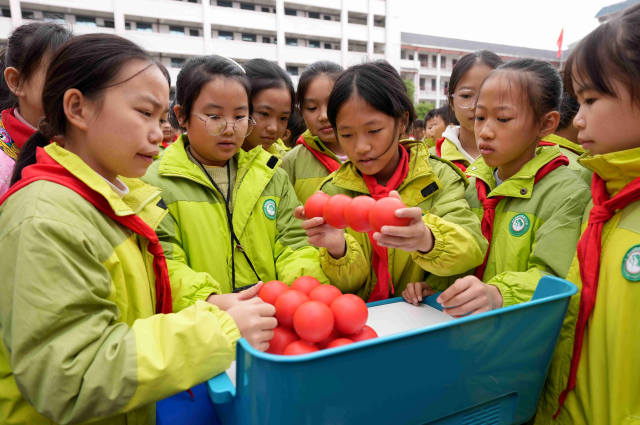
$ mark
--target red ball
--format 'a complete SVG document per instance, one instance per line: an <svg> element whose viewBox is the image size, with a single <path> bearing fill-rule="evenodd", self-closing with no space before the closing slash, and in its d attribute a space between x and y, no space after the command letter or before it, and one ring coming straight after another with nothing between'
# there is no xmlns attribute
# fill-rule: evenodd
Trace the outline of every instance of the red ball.
<svg viewBox="0 0 640 425"><path fill-rule="evenodd" d="M376 232L380 232L383 226L408 226L411 220L408 218L402 218L396 217L395 213L398 209L407 208L399 199L388 197L378 200L376 203L371 209L369 215L369 219L372 229Z"/></svg>
<svg viewBox="0 0 640 425"><path fill-rule="evenodd" d="M317 192L308 198L304 206L305 212L307 219L318 217L323 217L323 210L324 206L331 197L323 192Z"/></svg>
<svg viewBox="0 0 640 425"><path fill-rule="evenodd" d="M326 349L331 342L339 338L338 332L334 329L333 329L330 335L322 341L321 341L316 344L318 348L322 350Z"/></svg>
<svg viewBox="0 0 640 425"><path fill-rule="evenodd" d="M284 355L299 355L306 354L319 351L318 347L316 347L313 343L301 340L291 343L284 351Z"/></svg>
<svg viewBox="0 0 640 425"><path fill-rule="evenodd" d="M293 321L296 310L303 304L309 301L308 296L302 292L295 290L289 290L281 294L277 299L275 305L276 312L275 316L279 324L285 327L292 329L293 327Z"/></svg>
<svg viewBox="0 0 640 425"><path fill-rule="evenodd" d="M356 334L365 326L368 318L368 310L364 301L356 295L350 294L345 294L337 298L331 305L331 310L334 315L336 330L344 334Z"/></svg>
<svg viewBox="0 0 640 425"><path fill-rule="evenodd" d="M347 206L345 209L345 219L349 227L356 232L365 233L369 232L372 228L369 221L369 215L371 208L375 205L376 201L372 198L368 196L359 196L354 198Z"/></svg>
<svg viewBox="0 0 640 425"><path fill-rule="evenodd" d="M323 216L326 223L337 229L344 229L348 227L344 213L347 206L352 200L348 195L339 194L334 196L324 205Z"/></svg>
<svg viewBox="0 0 640 425"><path fill-rule="evenodd" d="M310 301L301 305L297 310L294 316L294 328L296 333L304 340L316 343L322 341L330 335L334 325L334 318L330 308L323 303L318 301Z"/></svg>
<svg viewBox="0 0 640 425"><path fill-rule="evenodd" d="M296 341L300 339L294 332L288 329L281 326L277 326L274 330L274 334L273 338L269 342L269 348L266 352L268 353L282 355L287 346Z"/></svg>
<svg viewBox="0 0 640 425"><path fill-rule="evenodd" d="M328 344L327 348L333 348L351 344L354 342L349 339L345 338L339 338L335 340Z"/></svg>
<svg viewBox="0 0 640 425"><path fill-rule="evenodd" d="M368 326L364 326L361 331L355 334L345 336L345 338L347 338L353 341L353 342L357 342L366 340L376 338L378 337L377 333L372 328Z"/></svg>
<svg viewBox="0 0 640 425"><path fill-rule="evenodd" d="M260 290L258 296L260 298L265 302L274 305L277 298L284 292L290 290L289 286L285 283L280 281L274 280L276 281L270 281L264 284Z"/></svg>
<svg viewBox="0 0 640 425"><path fill-rule="evenodd" d="M309 296L310 300L323 302L325 304L330 307L333 301L343 293L336 287L328 284L326 285L321 285L312 290Z"/></svg>
<svg viewBox="0 0 640 425"><path fill-rule="evenodd" d="M308 296L313 290L321 285L320 281L313 277L309 276L301 276L294 281L291 286L291 290L296 290L304 293Z"/></svg>

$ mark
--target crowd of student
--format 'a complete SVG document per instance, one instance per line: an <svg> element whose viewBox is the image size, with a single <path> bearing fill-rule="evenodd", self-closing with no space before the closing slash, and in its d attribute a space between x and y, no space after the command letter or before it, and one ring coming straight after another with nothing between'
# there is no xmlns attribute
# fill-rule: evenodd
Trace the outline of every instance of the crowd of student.
<svg viewBox="0 0 640 425"><path fill-rule="evenodd" d="M637 307L640 291L640 4L589 33L573 50L562 73L546 62L520 58L506 63L486 49L463 57L452 72L448 105L418 119L399 73L384 60L343 68L332 62L315 62L302 73L296 92L288 75L279 66L259 58L242 65L219 55L189 58L177 78L175 99L170 103L170 78L166 69L135 43L114 35L74 35L53 23L32 23L15 29L2 56L0 147L0 422L4 424L69 423L153 423L155 402L200 383L227 369L235 356L235 342L242 336L258 350L266 350L276 325L274 307L255 297L264 282L310 276L370 302L400 296L413 305L437 291L447 314L458 317L529 301L542 276L550 275L568 279L579 287L569 306L534 423L632 424L640 421L640 370L633 366L640 349ZM395 213L410 220L410 225L366 233L330 228L321 217L306 219L303 204L318 189L332 195L397 197L408 207Z"/></svg>

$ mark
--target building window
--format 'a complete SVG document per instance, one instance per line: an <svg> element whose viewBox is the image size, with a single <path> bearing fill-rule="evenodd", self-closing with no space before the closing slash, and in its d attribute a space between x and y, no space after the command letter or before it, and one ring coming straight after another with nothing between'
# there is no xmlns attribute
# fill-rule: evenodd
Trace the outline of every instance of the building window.
<svg viewBox="0 0 640 425"><path fill-rule="evenodd" d="M231 8L233 7L232 2L233 1L229 1L217 0L217 6L220 7L226 7Z"/></svg>
<svg viewBox="0 0 640 425"><path fill-rule="evenodd" d="M104 20L104 27L109 28L115 28L115 24L113 20Z"/></svg>
<svg viewBox="0 0 640 425"><path fill-rule="evenodd" d="M136 25L136 30L140 32L153 32L152 24L148 23L137 22Z"/></svg>
<svg viewBox="0 0 640 425"><path fill-rule="evenodd" d="M420 54L418 55L421 67L428 67L428 61L429 57L428 55Z"/></svg>
<svg viewBox="0 0 640 425"><path fill-rule="evenodd" d="M320 48L320 41L318 40L309 40L309 47L314 48Z"/></svg>
<svg viewBox="0 0 640 425"><path fill-rule="evenodd" d="M185 35L184 27L174 26L169 26L169 34L176 35Z"/></svg>
<svg viewBox="0 0 640 425"><path fill-rule="evenodd" d="M270 11L271 10L267 7L261 7L261 11L264 12L269 13Z"/></svg>
<svg viewBox="0 0 640 425"><path fill-rule="evenodd" d="M197 29L189 29L189 35L195 37L199 37L199 30Z"/></svg>
<svg viewBox="0 0 640 425"><path fill-rule="evenodd" d="M324 20L330 21L332 20L330 15L324 15Z"/></svg>
<svg viewBox="0 0 640 425"><path fill-rule="evenodd" d="M452 59L452 69L456 66L457 62L457 59Z"/></svg>
<svg viewBox="0 0 640 425"><path fill-rule="evenodd" d="M444 82L444 94L447 95L448 95L448 87L449 83L448 82Z"/></svg>
<svg viewBox="0 0 640 425"><path fill-rule="evenodd" d="M262 38L262 42L266 44L270 44L271 42L271 38L266 36L263 36Z"/></svg>
<svg viewBox="0 0 640 425"><path fill-rule="evenodd" d="M234 36L233 32L229 31L219 31L218 34L218 39L227 40L234 40Z"/></svg>
<svg viewBox="0 0 640 425"><path fill-rule="evenodd" d="M324 49L330 49L328 50L332 49L332 47L331 43L324 43Z"/></svg>
<svg viewBox="0 0 640 425"><path fill-rule="evenodd" d="M437 55L432 55L432 68L436 68L437 66Z"/></svg>
<svg viewBox="0 0 640 425"><path fill-rule="evenodd" d="M297 16L297 11L294 9L285 8L285 15L292 16Z"/></svg>
<svg viewBox="0 0 640 425"><path fill-rule="evenodd" d="M242 33L242 41L249 42L256 42L257 40L257 38L255 34Z"/></svg>
<svg viewBox="0 0 640 425"><path fill-rule="evenodd" d="M408 59L410 60L414 60L414 53L409 53L408 55Z"/></svg>
<svg viewBox="0 0 640 425"><path fill-rule="evenodd" d="M298 76L298 67L292 66L286 66L286 71L290 74L288 75L294 76Z"/></svg>
<svg viewBox="0 0 640 425"><path fill-rule="evenodd" d="M131 30L131 23L129 22L125 22L125 30Z"/></svg>
<svg viewBox="0 0 640 425"><path fill-rule="evenodd" d="M186 60L183 58L171 58L171 67L174 68L182 68Z"/></svg>
<svg viewBox="0 0 640 425"><path fill-rule="evenodd" d="M29 20L34 20L35 18L34 12L30 11L22 11L22 19Z"/></svg>
<svg viewBox="0 0 640 425"><path fill-rule="evenodd" d="M420 83L420 90L424 91L426 88L426 79L424 78L420 78L419 85Z"/></svg>
<svg viewBox="0 0 640 425"><path fill-rule="evenodd" d="M65 18L63 13L47 12L43 12L43 20L54 23L61 24L65 24L66 22ZM75 22L79 25L93 26L97 26L94 18L84 17L77 17ZM83 19L93 20L93 24L84 24L80 21Z"/></svg>
<svg viewBox="0 0 640 425"><path fill-rule="evenodd" d="M442 58L441 56L441 68L444 69L446 68L446 60L447 58L443 56Z"/></svg>
<svg viewBox="0 0 640 425"><path fill-rule="evenodd" d="M297 46L298 44L298 40L295 38L291 38L287 37L286 40L286 45L291 46Z"/></svg>
<svg viewBox="0 0 640 425"><path fill-rule="evenodd" d="M97 27L96 21L95 18L91 17L81 16L76 16L76 25L82 26Z"/></svg>
<svg viewBox="0 0 640 425"><path fill-rule="evenodd" d="M10 9L4 9L3 7L2 12L2 16L5 17L11 17L11 14Z"/></svg>
<svg viewBox="0 0 640 425"><path fill-rule="evenodd" d="M431 91L435 91L436 89L436 79L431 79Z"/></svg>
<svg viewBox="0 0 640 425"><path fill-rule="evenodd" d="M255 11L255 5L253 4L245 3L241 3L241 9L246 10L250 10Z"/></svg>
<svg viewBox="0 0 640 425"><path fill-rule="evenodd" d="M316 12L309 12L308 15L309 18L316 19L320 19L320 13Z"/></svg>

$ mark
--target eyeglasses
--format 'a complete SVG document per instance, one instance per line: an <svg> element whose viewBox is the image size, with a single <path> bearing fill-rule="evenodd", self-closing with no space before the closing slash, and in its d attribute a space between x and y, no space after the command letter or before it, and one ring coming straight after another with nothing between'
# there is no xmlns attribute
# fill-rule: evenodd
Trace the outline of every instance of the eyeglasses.
<svg viewBox="0 0 640 425"><path fill-rule="evenodd" d="M455 94L451 94L451 98L455 98L454 99L457 105L461 108L470 108L474 106L477 98L477 94L471 90L462 90Z"/></svg>
<svg viewBox="0 0 640 425"><path fill-rule="evenodd" d="M216 115L210 115L205 119L193 113L191 114L205 123L205 129L208 134L212 136L217 136L223 133L226 129L229 123L223 118ZM233 130L236 136L241 137L246 137L251 133L256 123L251 117L245 117L247 118L242 118L233 123Z"/></svg>

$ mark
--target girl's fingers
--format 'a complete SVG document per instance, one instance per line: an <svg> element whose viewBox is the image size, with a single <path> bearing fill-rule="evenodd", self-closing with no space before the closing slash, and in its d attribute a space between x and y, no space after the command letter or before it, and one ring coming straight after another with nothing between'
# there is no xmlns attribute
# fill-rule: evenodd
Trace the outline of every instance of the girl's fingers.
<svg viewBox="0 0 640 425"><path fill-rule="evenodd" d="M409 298L410 298L412 304L417 305L418 303L418 301L415 289L415 284L413 283L409 283L408 287L407 285L407 290L409 294Z"/></svg>
<svg viewBox="0 0 640 425"><path fill-rule="evenodd" d="M432 289L423 288L422 291L422 297L424 298L432 295L436 293L437 292Z"/></svg>
<svg viewBox="0 0 640 425"><path fill-rule="evenodd" d="M454 307L463 305L473 300L478 298L482 298L487 301L488 300L484 292L480 292L472 286L471 286L466 289L442 304L444 308L445 307Z"/></svg>
<svg viewBox="0 0 640 425"><path fill-rule="evenodd" d="M396 190L394 190L390 192L389 197L395 198L396 199L402 201L402 200L399 194Z"/></svg>
<svg viewBox="0 0 640 425"><path fill-rule="evenodd" d="M407 245L413 241L409 238L405 237L397 236L386 235L381 233L377 233L378 237L376 239L375 235L374 238L378 243L382 243L390 245L397 245L402 246Z"/></svg>
<svg viewBox="0 0 640 425"><path fill-rule="evenodd" d="M473 299L466 303L457 307L451 308L446 308L442 311L447 314L453 316L464 316L486 306L486 301L477 298Z"/></svg>
<svg viewBox="0 0 640 425"><path fill-rule="evenodd" d="M404 208L396 210L395 213L396 217L403 218L409 218L422 221L422 211L423 210L418 207L414 207L410 208Z"/></svg>
<svg viewBox="0 0 640 425"><path fill-rule="evenodd" d="M299 206L294 209L294 218L302 220L306 220L306 216L304 213L304 207L300 206Z"/></svg>
<svg viewBox="0 0 640 425"><path fill-rule="evenodd" d="M414 226L383 226L381 230L381 234L384 235L395 236L405 238L413 237L417 234L416 230L420 231L421 229Z"/></svg>
<svg viewBox="0 0 640 425"><path fill-rule="evenodd" d="M316 217L311 219L303 221L301 225L301 227L305 230L311 229L311 228L320 226L325 223L323 218L321 217Z"/></svg>
<svg viewBox="0 0 640 425"><path fill-rule="evenodd" d="M464 278L459 279L438 297L437 302L444 306L449 300L467 289L470 285L469 281Z"/></svg>

